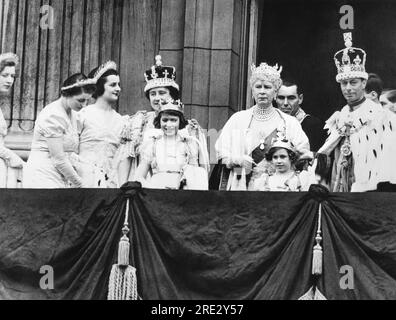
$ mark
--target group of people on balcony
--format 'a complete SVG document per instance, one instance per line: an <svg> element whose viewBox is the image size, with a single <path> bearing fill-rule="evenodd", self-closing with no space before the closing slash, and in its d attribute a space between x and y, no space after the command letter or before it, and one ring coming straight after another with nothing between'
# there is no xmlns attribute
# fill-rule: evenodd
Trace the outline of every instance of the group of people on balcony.
<svg viewBox="0 0 396 320"><path fill-rule="evenodd" d="M396 155L396 115L371 100L365 91L368 75L365 70L366 54L362 49L352 47L351 34L345 34L345 48L336 53L337 81L348 104L340 112L336 112L325 124L329 134L326 141L321 120L304 112L300 106L304 97L295 82L281 80L282 67L263 64L252 66L250 84L255 105L248 109L235 113L225 124L215 146L218 161L209 178L210 168L206 137L197 120L186 120L174 67L163 66L160 55L156 57L156 62L144 75L146 82L144 93L150 102L152 111L139 111L135 114L122 116L115 110L121 91L120 79L116 64L110 61L93 70L88 76L76 74L64 81L59 98L44 108L36 120L30 154L26 163L3 144L8 128L1 112L0 117L0 187L16 187L16 179L23 168L23 188L116 188L128 181L139 181L145 188L203 190L306 191L312 183L323 183L332 191L374 191L380 182L396 183L396 171L391 164ZM6 94L12 89L19 58L13 54L1 54L0 59L0 93Z"/></svg>

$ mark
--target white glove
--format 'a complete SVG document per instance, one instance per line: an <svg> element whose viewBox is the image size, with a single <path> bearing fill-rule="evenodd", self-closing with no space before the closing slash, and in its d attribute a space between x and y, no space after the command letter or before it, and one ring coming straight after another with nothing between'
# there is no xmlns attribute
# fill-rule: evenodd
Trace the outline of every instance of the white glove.
<svg viewBox="0 0 396 320"><path fill-rule="evenodd" d="M82 180L81 178L74 169L69 160L64 154L54 157L52 157L52 161L56 169L72 184L72 187L77 188L81 188L82 186Z"/></svg>
<svg viewBox="0 0 396 320"><path fill-rule="evenodd" d="M251 169L254 162L252 158L251 157L247 155L243 155L243 156L232 157L227 161L226 159L225 163L229 169L231 169L235 167L242 167L246 169Z"/></svg>
<svg viewBox="0 0 396 320"><path fill-rule="evenodd" d="M18 169L23 167L24 161L15 153L11 150L3 146L0 146L0 158L4 159L8 164L10 167Z"/></svg>

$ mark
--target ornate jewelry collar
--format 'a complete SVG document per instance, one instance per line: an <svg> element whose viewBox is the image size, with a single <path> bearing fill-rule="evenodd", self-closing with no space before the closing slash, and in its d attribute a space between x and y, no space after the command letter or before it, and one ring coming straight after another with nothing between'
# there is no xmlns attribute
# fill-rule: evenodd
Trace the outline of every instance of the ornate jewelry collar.
<svg viewBox="0 0 396 320"><path fill-rule="evenodd" d="M253 110L253 116L255 120L260 121L268 121L272 119L275 116L276 112L275 108L271 106L267 108L261 108L256 105Z"/></svg>

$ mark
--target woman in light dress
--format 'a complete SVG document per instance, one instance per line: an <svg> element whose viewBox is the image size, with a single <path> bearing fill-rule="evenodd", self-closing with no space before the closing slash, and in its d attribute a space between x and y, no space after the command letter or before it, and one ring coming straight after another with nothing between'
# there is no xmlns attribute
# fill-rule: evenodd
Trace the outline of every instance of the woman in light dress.
<svg viewBox="0 0 396 320"><path fill-rule="evenodd" d="M77 112L87 105L95 88L94 81L79 73L72 76L65 81L61 90L61 97L44 108L40 113L35 123L33 138L30 155L24 170L24 177L23 184L24 188L78 188L82 186L82 178L77 172L79 164L78 157L78 148L79 142L77 120Z"/></svg>
<svg viewBox="0 0 396 320"><path fill-rule="evenodd" d="M252 66L252 75L250 81L253 97L256 103L252 108L235 113L226 123L215 146L219 163L213 171L210 184L211 189L224 190L253 190L254 180L266 172L272 166L265 158L274 138L285 138L293 144L302 157L308 159L313 157L310 148L308 139L297 119L273 107L272 103L282 83L280 75L283 68L276 66L272 66L262 63L259 67Z"/></svg>
<svg viewBox="0 0 396 320"><path fill-rule="evenodd" d="M5 143L4 140L7 134L7 124L0 108L0 188L16 188L18 185L18 181L21 177L22 168L24 163L22 159L13 151L5 147ZM18 65L18 58L15 54L9 53L0 54L0 99L2 99L9 94L14 83L16 74L16 68Z"/></svg>
<svg viewBox="0 0 396 320"><path fill-rule="evenodd" d="M128 157L130 161L129 180L133 179L137 167L140 161L140 155L143 150L143 142L154 128L154 118L158 115L162 103L172 100L178 100L180 96L179 86L176 82L176 71L174 66L163 66L161 56L156 55L156 64L144 73L146 83L144 92L151 105L151 111L139 111L130 117L122 133L122 153L124 158ZM206 137L198 122L194 119L187 121L186 126L182 129L185 135L189 135L198 140L202 146L203 151L198 160L199 164L205 167L209 173L209 157L207 147Z"/></svg>
<svg viewBox="0 0 396 320"><path fill-rule="evenodd" d="M119 74L117 70L116 62L110 61L95 69L93 73L96 81L96 91L92 97L96 100L94 104L88 106L79 112L79 155L81 164L79 173L82 177L82 186L86 188L118 188L127 181L129 169L129 163L125 165L126 159L121 154L120 146L121 142L121 133L128 116L122 116L114 109L119 99L121 91Z"/></svg>
<svg viewBox="0 0 396 320"><path fill-rule="evenodd" d="M150 131L149 135L145 141L142 149L140 163L136 171L134 180L142 183L143 187L159 189L178 189L201 190L208 190L208 185L207 172L204 165L200 166L198 160L204 151L198 140L182 130L188 123L184 117L183 110L183 106L180 101L169 101L162 105L158 114L154 120L154 125L156 129Z"/></svg>
<svg viewBox="0 0 396 320"><path fill-rule="evenodd" d="M315 182L315 176L313 172L309 172L305 170L298 172L296 170L295 165L298 159L298 153L290 142L286 140L281 140L279 139L274 141L267 154L266 155L266 160L272 163L273 167L273 171L264 173L255 180L253 190L262 191L294 192L304 191L308 191L310 185Z"/></svg>

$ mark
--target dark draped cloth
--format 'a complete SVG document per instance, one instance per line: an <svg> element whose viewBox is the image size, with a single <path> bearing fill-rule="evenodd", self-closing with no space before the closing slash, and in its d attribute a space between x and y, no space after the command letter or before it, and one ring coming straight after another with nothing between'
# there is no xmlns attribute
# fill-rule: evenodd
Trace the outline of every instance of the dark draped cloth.
<svg viewBox="0 0 396 320"><path fill-rule="evenodd" d="M317 152L324 143L326 141L327 135L326 131L323 129L325 124L323 121L313 115L307 114L307 116L301 123L302 128L303 130L306 134L309 140L310 146L310 150L314 152Z"/></svg>
<svg viewBox="0 0 396 320"><path fill-rule="evenodd" d="M139 295L144 299L298 299L315 285L327 299L396 299L396 201L393 193L329 194L318 196L314 193L218 192L163 190L139 190L131 199L129 218L131 229L132 252L130 262L137 270ZM0 299L106 299L108 282L112 264L116 263L117 249L125 214L125 197L120 190L86 190L2 190L0 194ZM318 277L311 276L312 254L318 219L318 209L322 202L323 274ZM46 264L54 269L54 290L40 289L40 268ZM342 290L340 268L347 265L353 269L353 289Z"/></svg>

